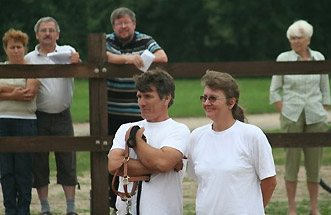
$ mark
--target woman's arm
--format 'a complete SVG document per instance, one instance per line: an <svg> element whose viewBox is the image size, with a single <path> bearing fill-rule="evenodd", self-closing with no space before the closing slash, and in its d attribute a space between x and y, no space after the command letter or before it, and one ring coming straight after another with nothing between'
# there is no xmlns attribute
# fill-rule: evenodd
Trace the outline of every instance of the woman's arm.
<svg viewBox="0 0 331 215"><path fill-rule="evenodd" d="M36 79L27 79L26 84L26 88L20 87L11 86L7 85L0 85L0 100L7 100L26 101L30 101L35 98L40 86L40 81Z"/></svg>
<svg viewBox="0 0 331 215"><path fill-rule="evenodd" d="M265 208L269 202L272 196L274 190L277 184L276 177L277 176L273 176L271 177L266 178L262 180L261 181L261 187L263 199L263 203L264 207Z"/></svg>
<svg viewBox="0 0 331 215"><path fill-rule="evenodd" d="M21 87L17 87L7 86L2 85L1 87L0 85L0 100L10 100L25 101L25 95L28 91L28 90Z"/></svg>
<svg viewBox="0 0 331 215"><path fill-rule="evenodd" d="M28 89L30 94L31 95L29 95L31 99L34 99L36 96L40 87L40 81L37 79L27 79L26 84L26 89Z"/></svg>

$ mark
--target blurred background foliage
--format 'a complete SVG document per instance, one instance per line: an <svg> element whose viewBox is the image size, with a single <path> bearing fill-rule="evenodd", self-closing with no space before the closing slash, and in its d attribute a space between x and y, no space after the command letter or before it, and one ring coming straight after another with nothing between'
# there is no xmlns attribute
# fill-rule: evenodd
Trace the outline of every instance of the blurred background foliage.
<svg viewBox="0 0 331 215"><path fill-rule="evenodd" d="M10 27L22 30L30 36L29 50L33 49L37 42L34 35L33 26L40 17L51 16L58 20L61 30L59 44L70 44L80 52L83 60L87 61L87 34L92 33L111 33L112 29L109 20L110 13L117 7L127 6L136 13L137 21L137 30L153 36L166 51L170 62L205 62L228 61L255 61L274 60L280 52L288 50L289 46L286 36L286 30L293 21L300 19L306 20L314 26L314 34L312 39L311 48L321 51L327 59L331 57L331 29L329 25L331 18L331 1L325 0L316 1L300 0L252 0L248 1L244 0L152 0L82 0L78 1L58 0L0 0L0 31L1 37ZM1 48L0 55L0 61L5 61L5 55Z"/></svg>

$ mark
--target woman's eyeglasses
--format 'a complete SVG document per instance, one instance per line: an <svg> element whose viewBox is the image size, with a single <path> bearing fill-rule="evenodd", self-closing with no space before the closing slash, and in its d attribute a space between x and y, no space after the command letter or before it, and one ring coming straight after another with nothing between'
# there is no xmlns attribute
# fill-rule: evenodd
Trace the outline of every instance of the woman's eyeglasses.
<svg viewBox="0 0 331 215"><path fill-rule="evenodd" d="M211 96L202 95L201 97L200 95L200 99L202 102L206 102L208 100L212 103L216 102L216 100L225 99L227 98L223 97Z"/></svg>

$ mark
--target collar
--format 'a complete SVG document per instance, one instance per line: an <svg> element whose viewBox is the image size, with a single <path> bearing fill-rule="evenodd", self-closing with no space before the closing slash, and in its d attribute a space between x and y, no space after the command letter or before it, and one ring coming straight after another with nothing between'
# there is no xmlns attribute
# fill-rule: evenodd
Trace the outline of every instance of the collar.
<svg viewBox="0 0 331 215"><path fill-rule="evenodd" d="M40 52L39 51L40 44L37 44L35 47L35 53L36 51L37 55L42 56L46 56L46 55ZM52 52L58 52L59 46L56 44L55 50Z"/></svg>
<svg viewBox="0 0 331 215"><path fill-rule="evenodd" d="M293 58L293 60L298 61L302 61L302 59L300 55L295 52L296 51L291 50L291 58ZM311 51L310 47L307 47L310 57L309 59L310 61L314 61L315 59L312 53L312 49Z"/></svg>
<svg viewBox="0 0 331 215"><path fill-rule="evenodd" d="M137 36L138 32L136 31L135 30L132 40L130 42L124 45L122 45L122 44L119 40L116 34L114 32L115 37L113 38L115 38L114 43L119 46L123 48L124 47L128 47L129 45L129 47L133 44L135 43Z"/></svg>

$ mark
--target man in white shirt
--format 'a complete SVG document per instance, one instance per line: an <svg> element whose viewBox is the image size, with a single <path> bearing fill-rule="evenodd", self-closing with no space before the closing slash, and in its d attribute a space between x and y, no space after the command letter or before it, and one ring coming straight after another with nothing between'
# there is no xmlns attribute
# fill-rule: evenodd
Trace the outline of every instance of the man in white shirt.
<svg viewBox="0 0 331 215"><path fill-rule="evenodd" d="M44 136L73 136L74 134L70 110L70 107L72 102L74 82L73 78L42 78L39 92L37 98L37 114L38 134ZM44 17L39 19L34 28L36 37L39 42L34 51L29 53L24 57L28 62L34 64L55 64L54 60L46 55L50 53L59 53L64 52L71 53L67 63L80 63L79 53L71 46L60 46L55 43L59 39L60 29L58 23L53 17ZM74 199L75 199L75 186L77 185L76 164L76 152L54 152L57 166L57 183L62 185L65 195L67 203L67 215L76 215ZM41 215L51 215L48 199L49 169L49 152L43 152L41 153L35 153L34 162L34 187L36 187L41 204Z"/></svg>
<svg viewBox="0 0 331 215"><path fill-rule="evenodd" d="M183 156L186 155L190 132L187 126L177 122L170 118L168 114L168 108L173 104L175 86L173 78L167 73L161 70L152 70L135 77L135 82L137 90L138 103L143 120L136 122L123 124L116 133L113 141L113 145L109 153L109 172L114 174L118 168L122 165L125 154L125 144L132 126L137 125L141 128L136 133L136 143L134 147L130 149L130 158L128 162L128 174L130 177L147 175L151 174L149 182L142 181L140 200L139 202L135 194L132 199L131 214L138 214L138 207L140 214L180 215L183 214L182 197L182 191L181 186L184 172L181 167ZM126 203L118 198L116 204L117 214L127 214ZM123 191L122 179L121 178L119 188ZM142 138L143 134L147 139L146 143Z"/></svg>

